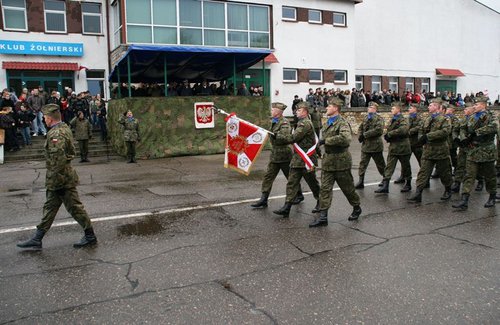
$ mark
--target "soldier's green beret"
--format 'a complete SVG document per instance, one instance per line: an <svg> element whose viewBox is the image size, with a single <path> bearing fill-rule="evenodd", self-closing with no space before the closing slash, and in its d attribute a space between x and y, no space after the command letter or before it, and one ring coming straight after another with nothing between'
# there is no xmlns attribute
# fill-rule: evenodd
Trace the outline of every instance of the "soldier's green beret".
<svg viewBox="0 0 500 325"><path fill-rule="evenodd" d="M430 103L436 103L440 105L443 105L443 100L441 98L437 97L438 98L434 98L430 100Z"/></svg>
<svg viewBox="0 0 500 325"><path fill-rule="evenodd" d="M56 104L46 104L48 105L44 105L41 110L44 115L49 115L55 112L58 112L59 110L59 106Z"/></svg>
<svg viewBox="0 0 500 325"><path fill-rule="evenodd" d="M476 97L474 101L477 103L478 102L483 102L487 103L489 99L487 96L479 96L477 97Z"/></svg>
<svg viewBox="0 0 500 325"><path fill-rule="evenodd" d="M391 102L391 107L397 107L402 108L404 105L404 103L400 101L396 101L392 103Z"/></svg>
<svg viewBox="0 0 500 325"><path fill-rule="evenodd" d="M284 104L279 102L274 102L273 104L272 102L272 107L275 108L277 108L281 110L285 110L287 107L288 106Z"/></svg>
<svg viewBox="0 0 500 325"><path fill-rule="evenodd" d="M472 107L474 106L474 103L472 102L466 102L464 105L465 108Z"/></svg>
<svg viewBox="0 0 500 325"><path fill-rule="evenodd" d="M328 98L327 102L329 106L330 105L340 107L341 107L345 104L344 100L341 99L337 97L333 96L329 98Z"/></svg>
<svg viewBox="0 0 500 325"><path fill-rule="evenodd" d="M297 103L296 107L297 109L302 108L304 108L308 110L310 109L310 106L308 102L303 101L298 103Z"/></svg>
<svg viewBox="0 0 500 325"><path fill-rule="evenodd" d="M368 103L368 107L373 107L378 108L379 106L379 104L375 103L377 102L371 101Z"/></svg>

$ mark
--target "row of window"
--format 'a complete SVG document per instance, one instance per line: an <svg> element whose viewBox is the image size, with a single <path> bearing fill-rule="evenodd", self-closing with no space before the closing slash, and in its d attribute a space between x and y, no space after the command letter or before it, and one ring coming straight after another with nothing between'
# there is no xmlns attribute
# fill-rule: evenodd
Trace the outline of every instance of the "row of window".
<svg viewBox="0 0 500 325"><path fill-rule="evenodd" d="M26 0L1 0L2 6L2 14L5 30L18 31L28 31L27 20ZM66 14L66 2L55 0L43 0L44 7L45 29L46 33L67 33ZM84 34L102 34L102 21L101 4L92 2L81 2L82 20Z"/></svg>
<svg viewBox="0 0 500 325"><path fill-rule="evenodd" d="M326 82L343 83L347 83L347 70L333 70L333 80L324 81L324 70L318 69L310 69L307 71L308 75L308 82L313 83L322 83ZM300 70L292 68L283 68L283 82L299 82L298 71Z"/></svg>
<svg viewBox="0 0 500 325"><path fill-rule="evenodd" d="M323 24L323 13L321 10L311 9L307 9L307 15L309 23L318 24ZM297 8L282 6L282 19L286 21L297 21ZM340 12L333 12L333 26L346 27L347 23L346 13Z"/></svg>
<svg viewBox="0 0 500 325"><path fill-rule="evenodd" d="M377 92L382 91L382 76L371 76L371 92L375 91ZM393 92L399 92L399 79L403 77L389 77L389 85L388 89L389 89ZM415 89L415 78L404 77L405 84L405 88L403 91L409 90L414 93ZM430 92L430 78L422 78L421 91ZM355 76L355 87L359 90L363 88L363 76Z"/></svg>

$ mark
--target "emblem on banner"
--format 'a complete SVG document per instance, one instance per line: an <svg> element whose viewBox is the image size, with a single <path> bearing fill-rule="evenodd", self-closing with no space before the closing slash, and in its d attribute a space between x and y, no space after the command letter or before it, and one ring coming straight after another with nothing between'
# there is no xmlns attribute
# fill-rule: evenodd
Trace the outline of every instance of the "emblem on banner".
<svg viewBox="0 0 500 325"><path fill-rule="evenodd" d="M195 126L197 129L202 128L215 128L215 119L213 107L213 102L199 102L194 104L194 110Z"/></svg>

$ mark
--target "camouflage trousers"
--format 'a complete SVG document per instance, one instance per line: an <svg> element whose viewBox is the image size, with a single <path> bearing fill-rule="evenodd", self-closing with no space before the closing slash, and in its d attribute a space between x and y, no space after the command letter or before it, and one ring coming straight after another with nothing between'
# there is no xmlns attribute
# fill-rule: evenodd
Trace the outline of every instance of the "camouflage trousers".
<svg viewBox="0 0 500 325"><path fill-rule="evenodd" d="M280 170L281 170L287 179L289 178L290 168L290 162L284 162L280 163L268 162L267 170L262 183L261 192L264 193L270 193L272 189L272 186ZM299 183L299 191L301 190Z"/></svg>
<svg viewBox="0 0 500 325"><path fill-rule="evenodd" d="M383 155L383 152L361 152L361 159L359 165L358 174L359 176L363 176L365 174L371 158L373 159L376 165L377 169L381 176L383 176L386 165Z"/></svg>
<svg viewBox="0 0 500 325"><path fill-rule="evenodd" d="M423 190L428 182L435 166L438 174L439 174L442 184L446 187L451 186L452 182L451 169L451 162L449 157L437 160L435 159L422 159L420 168L417 176L416 185L418 190Z"/></svg>
<svg viewBox="0 0 500 325"><path fill-rule="evenodd" d="M286 190L286 203L291 203L294 199L300 189L300 182L303 177L311 190L315 199L319 200L320 185L316 177L316 172L312 171L308 172L305 168L291 168L290 173L288 179Z"/></svg>
<svg viewBox="0 0 500 325"><path fill-rule="evenodd" d="M486 191L491 194L496 192L496 180L495 161L483 162L474 162L470 160L467 160L466 165L466 172L462 189L462 194L470 194L471 190L478 175L484 176Z"/></svg>
<svg viewBox="0 0 500 325"><path fill-rule="evenodd" d="M401 176L405 179L411 178L412 176L410 161L411 154L407 155L390 155L389 153L387 160L387 164L383 175L385 180L390 180L394 172L398 160L401 164Z"/></svg>
<svg viewBox="0 0 500 325"><path fill-rule="evenodd" d="M90 219L80 199L76 188L68 188L70 189L50 190L46 190L46 201L43 208L43 218L37 228L47 232L50 228L61 205L64 204L65 208L84 230L92 227Z"/></svg>
<svg viewBox="0 0 500 325"><path fill-rule="evenodd" d="M452 147L450 150L450 155L452 167L455 168L457 167L457 149L456 147Z"/></svg>
<svg viewBox="0 0 500 325"><path fill-rule="evenodd" d="M80 152L80 156L82 160L87 158L88 154L88 146L89 140L87 139L85 140L78 140L78 143Z"/></svg>
<svg viewBox="0 0 500 325"><path fill-rule="evenodd" d="M421 146L420 147L412 146L411 145L411 150L413 154L416 158L420 167L421 164L421 158L423 150Z"/></svg>
<svg viewBox="0 0 500 325"><path fill-rule="evenodd" d="M360 206L360 198L355 189L352 174L350 168L349 170L339 171L322 171L321 181L320 198L320 210L328 210L331 205L333 193L332 190L335 182L337 182L341 190L349 202L351 206Z"/></svg>
<svg viewBox="0 0 500 325"><path fill-rule="evenodd" d="M127 149L127 158L130 159L135 158L136 154L136 142L134 141L125 141Z"/></svg>
<svg viewBox="0 0 500 325"><path fill-rule="evenodd" d="M455 168L455 171L454 180L461 183L464 181L466 172L466 161L467 161L466 157L466 153L463 148L460 148L458 152L457 159L457 164Z"/></svg>

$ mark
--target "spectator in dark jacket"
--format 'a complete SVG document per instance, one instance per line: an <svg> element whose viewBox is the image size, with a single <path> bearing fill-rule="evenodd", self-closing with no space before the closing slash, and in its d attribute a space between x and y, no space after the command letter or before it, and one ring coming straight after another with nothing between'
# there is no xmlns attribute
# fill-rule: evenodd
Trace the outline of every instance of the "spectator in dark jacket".
<svg viewBox="0 0 500 325"><path fill-rule="evenodd" d="M16 138L16 118L15 113L11 106L4 107L0 113L0 128L5 130L5 142L6 150L11 151L17 151L20 149Z"/></svg>
<svg viewBox="0 0 500 325"><path fill-rule="evenodd" d="M32 122L35 118L35 115L31 109L24 103L20 102L18 106L19 106L17 113L17 124L20 130L23 137L24 145L30 145L33 143L31 142L30 127Z"/></svg>

